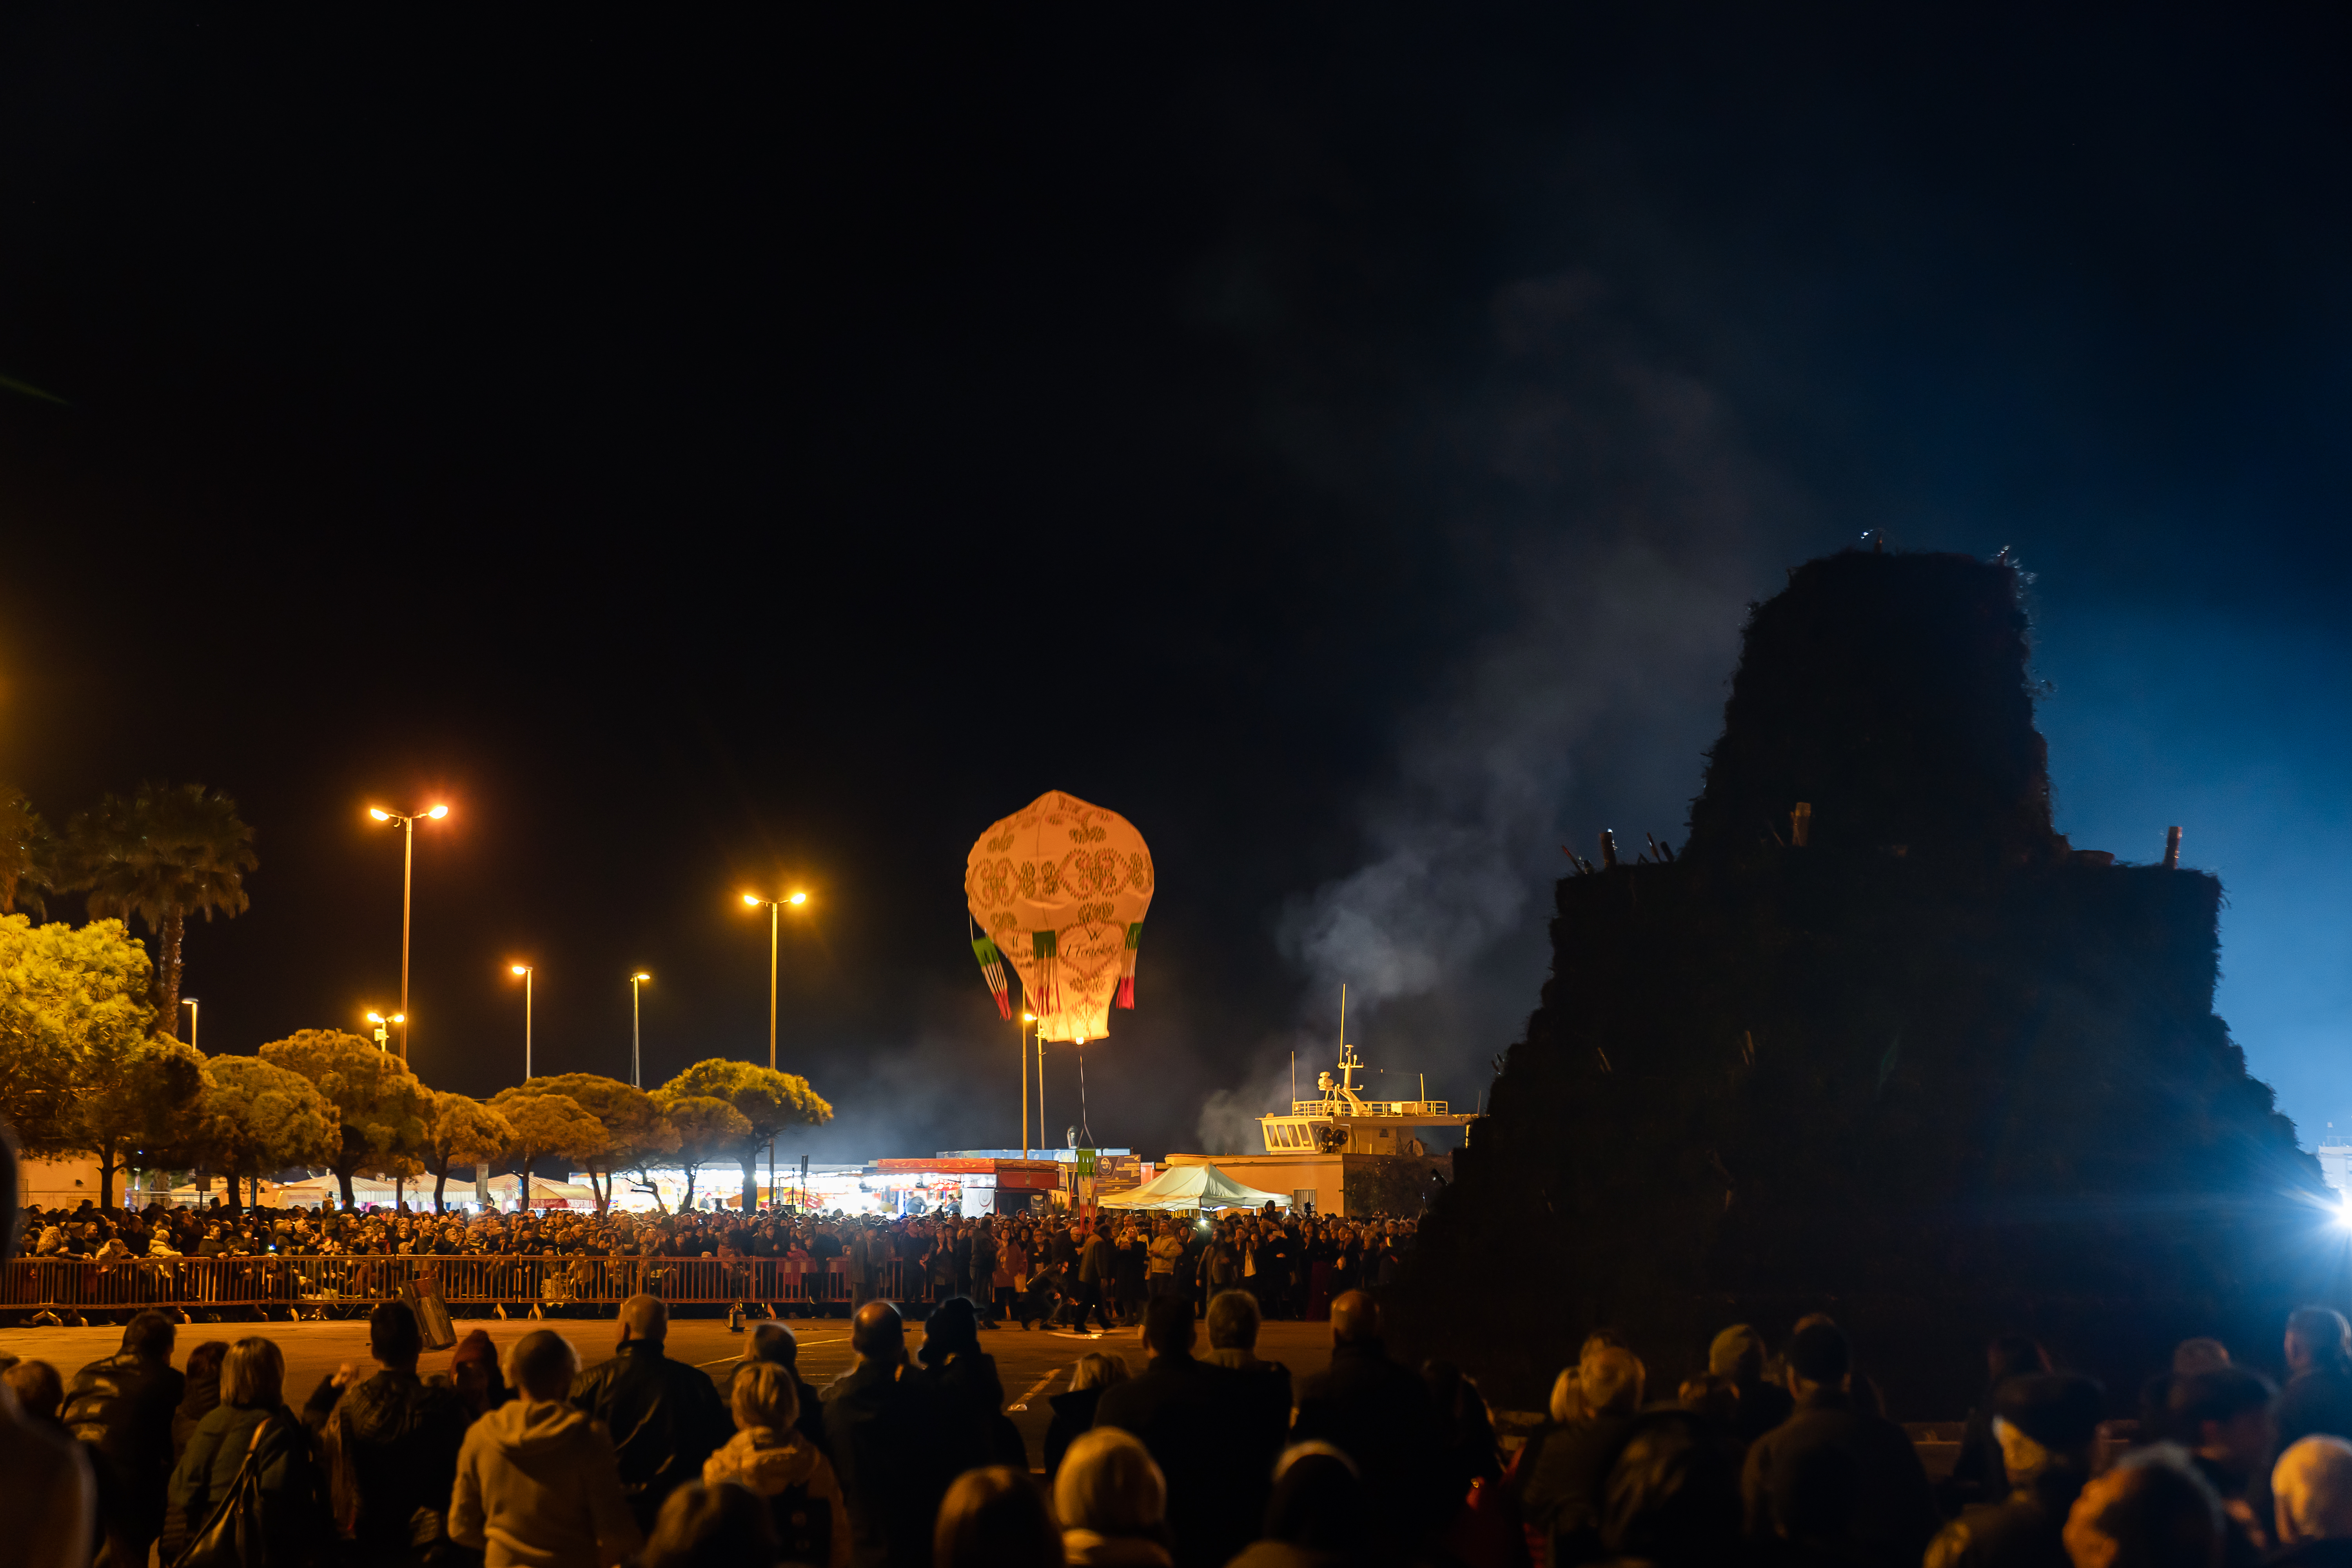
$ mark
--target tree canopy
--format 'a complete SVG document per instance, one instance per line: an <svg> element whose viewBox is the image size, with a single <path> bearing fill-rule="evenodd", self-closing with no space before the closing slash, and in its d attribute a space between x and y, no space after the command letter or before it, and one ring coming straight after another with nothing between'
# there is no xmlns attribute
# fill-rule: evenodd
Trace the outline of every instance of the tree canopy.
<svg viewBox="0 0 2352 1568"><path fill-rule="evenodd" d="M203 1064L205 1084L191 1144L203 1163L230 1178L231 1208L236 1207L238 1177L257 1179L261 1174L289 1166L328 1163L341 1146L336 1110L312 1081L300 1073L258 1058L220 1055ZM173 1042L163 1047L194 1054L191 1048Z"/></svg>
<svg viewBox="0 0 2352 1568"><path fill-rule="evenodd" d="M25 914L0 915L0 1109L28 1153L50 1156L80 1148L86 1129L75 1101L96 1083L110 1081L119 1064L146 1038L152 1015L146 999L151 975L146 954L117 921L97 921L78 929L59 922L37 926Z"/></svg>
<svg viewBox="0 0 2352 1568"><path fill-rule="evenodd" d="M602 1126L605 1135L602 1145L592 1150L568 1150L589 1175L600 1215L610 1205L613 1173L639 1167L678 1148L678 1137L652 1094L608 1077L582 1072L535 1078L521 1085L521 1091L567 1096Z"/></svg>
<svg viewBox="0 0 2352 1568"><path fill-rule="evenodd" d="M814 1092L804 1078L750 1063L724 1058L708 1058L690 1067L663 1086L666 1091L677 1097L712 1097L726 1101L744 1118L749 1131L736 1142L734 1152L742 1173L742 1205L747 1211L756 1205L758 1153L788 1126L821 1125L833 1118L832 1106Z"/></svg>
<svg viewBox="0 0 2352 1568"><path fill-rule="evenodd" d="M458 1163L484 1165L501 1158L517 1139L514 1128L499 1111L466 1095L438 1090L432 1094L431 1112L419 1156L425 1169L436 1177L434 1201L436 1210L445 1207L446 1184L452 1168Z"/></svg>
<svg viewBox="0 0 2352 1568"><path fill-rule="evenodd" d="M708 1163L732 1158L752 1130L750 1121L728 1101L709 1096L677 1095L666 1089L656 1094L677 1141L675 1157L687 1180L681 1205L691 1208L699 1171ZM640 1176L651 1186L650 1173L640 1166Z"/></svg>
<svg viewBox="0 0 2352 1568"><path fill-rule="evenodd" d="M139 918L158 937L152 998L161 1032L176 1036L185 921L192 914L236 916L249 906L242 877L257 868L252 831L239 817L230 797L197 784L173 785L148 783L127 800L111 795L72 819L67 830L71 884L87 889L91 917Z"/></svg>
<svg viewBox="0 0 2352 1568"><path fill-rule="evenodd" d="M570 1096L520 1087L500 1090L491 1103L511 1126L516 1136L511 1149L518 1161L528 1198L531 1162L541 1157L559 1155L581 1162L602 1155L610 1140L603 1125Z"/></svg>
<svg viewBox="0 0 2352 1568"><path fill-rule="evenodd" d="M338 1112L339 1140L329 1164L338 1178L343 1203L353 1202L352 1177L362 1169L415 1151L423 1141L430 1093L396 1056L378 1049L372 1042L343 1031L308 1029L260 1047L262 1059L306 1077Z"/></svg>
<svg viewBox="0 0 2352 1568"><path fill-rule="evenodd" d="M11 784L0 784L0 914L23 910L45 918L46 909L41 894L54 888L57 847L47 826L21 790Z"/></svg>

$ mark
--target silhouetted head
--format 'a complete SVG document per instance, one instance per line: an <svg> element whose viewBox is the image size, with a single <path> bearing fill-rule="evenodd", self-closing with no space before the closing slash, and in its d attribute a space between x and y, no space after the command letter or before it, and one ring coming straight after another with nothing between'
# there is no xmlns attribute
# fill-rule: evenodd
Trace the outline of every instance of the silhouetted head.
<svg viewBox="0 0 2352 1568"><path fill-rule="evenodd" d="M2171 1373L2176 1376L2186 1376L2232 1365L2229 1350L2221 1341L2208 1337L2197 1337L2181 1342L2171 1354Z"/></svg>
<svg viewBox="0 0 2352 1568"><path fill-rule="evenodd" d="M725 1482L710 1486L690 1481L673 1491L664 1502L643 1555L638 1560L644 1568L773 1568L782 1548L768 1503L743 1487Z"/></svg>
<svg viewBox="0 0 2352 1568"><path fill-rule="evenodd" d="M904 1321L896 1306L886 1300L874 1300L859 1308L853 1316L851 1342L854 1352L862 1357L895 1364L904 1357Z"/></svg>
<svg viewBox="0 0 2352 1568"><path fill-rule="evenodd" d="M1334 1300L1330 1308L1331 1332L1334 1344L1350 1344L1377 1340L1381 1333L1379 1308L1370 1293L1360 1290L1349 1290Z"/></svg>
<svg viewBox="0 0 2352 1568"><path fill-rule="evenodd" d="M2224 1526L2220 1498L2177 1447L2160 1443L2128 1456L2111 1471L2088 1482L2074 1504L2063 1531L2063 1542L2074 1563L2085 1568L2213 1568L2221 1562Z"/></svg>
<svg viewBox="0 0 2352 1568"><path fill-rule="evenodd" d="M1264 1522L1263 1538L1350 1562L1360 1556L1366 1543L1365 1521L1370 1511L1355 1464L1341 1451L1328 1443L1312 1442L1292 1446L1279 1458Z"/></svg>
<svg viewBox="0 0 2352 1568"><path fill-rule="evenodd" d="M162 1312L150 1310L136 1313L124 1329L121 1350L143 1360L169 1360L175 1342L175 1326Z"/></svg>
<svg viewBox="0 0 2352 1568"><path fill-rule="evenodd" d="M2021 1485L2055 1462L2087 1469L2105 1405L2105 1390L2092 1379L2069 1374L2036 1373L2005 1379L1994 1393L1995 1428L2006 1470L2012 1483Z"/></svg>
<svg viewBox="0 0 2352 1568"><path fill-rule="evenodd" d="M965 1471L950 1488L941 1503L934 1534L934 1568L1061 1568L1066 1561L1061 1532L1043 1495L1027 1473L1004 1465Z"/></svg>
<svg viewBox="0 0 2352 1568"><path fill-rule="evenodd" d="M925 1321L925 1339L919 1356L925 1367L942 1365L950 1356L979 1352L978 1320L972 1301L959 1295L940 1303Z"/></svg>
<svg viewBox="0 0 2352 1568"><path fill-rule="evenodd" d="M1152 1299L1147 1306L1142 1330L1143 1342L1155 1356L1189 1357L1196 1336L1192 1303L1171 1296Z"/></svg>
<svg viewBox="0 0 2352 1568"><path fill-rule="evenodd" d="M761 1362L790 1368L796 1368L797 1341L792 1331L781 1321L766 1321L755 1326L746 1344L742 1359L748 1362Z"/></svg>
<svg viewBox="0 0 2352 1568"><path fill-rule="evenodd" d="M659 1298L649 1294L640 1293L627 1298L621 1305L619 1315L623 1330L623 1342L641 1342L658 1346L666 1341L667 1323L667 1304Z"/></svg>
<svg viewBox="0 0 2352 1568"><path fill-rule="evenodd" d="M1710 1344L1708 1355L1708 1374L1748 1384L1761 1376L1767 1349L1761 1335L1751 1326L1742 1323L1725 1328Z"/></svg>
<svg viewBox="0 0 2352 1568"><path fill-rule="evenodd" d="M2285 1333L2285 1360L2291 1371L2299 1372L2309 1369L2342 1369L2352 1365L2352 1329L2341 1314L2325 1306L2310 1305L2299 1309L2289 1315Z"/></svg>
<svg viewBox="0 0 2352 1568"><path fill-rule="evenodd" d="M1211 1302L1204 1320L1210 1343L1213 1349L1254 1350L1261 1327L1261 1310L1255 1299L1246 1291L1229 1289L1217 1294Z"/></svg>
<svg viewBox="0 0 2352 1568"><path fill-rule="evenodd" d="M413 1370L423 1350L423 1337L413 1310L405 1303L395 1300L380 1303L371 1311L369 1321L371 1353L377 1362L393 1370Z"/></svg>
<svg viewBox="0 0 2352 1568"><path fill-rule="evenodd" d="M524 1335L511 1352L509 1369L511 1381L529 1399L543 1402L568 1400L579 1366L577 1352L565 1337L555 1331L541 1329Z"/></svg>
<svg viewBox="0 0 2352 1568"><path fill-rule="evenodd" d="M2314 1435L2289 1446L2273 1468L2271 1481L2279 1542L2284 1547L2310 1541L2352 1537L2352 1444L2340 1437Z"/></svg>
<svg viewBox="0 0 2352 1568"><path fill-rule="evenodd" d="M1089 1530L1109 1537L1147 1535L1159 1530L1164 1520L1166 1501L1165 1479L1141 1441L1120 1428L1097 1426L1081 1435L1069 1446L1055 1481L1055 1507L1065 1530Z"/></svg>
<svg viewBox="0 0 2352 1568"><path fill-rule="evenodd" d="M1792 1392L1803 1393L1808 1387L1833 1391L1843 1386L1850 1372L1850 1349L1843 1332L1824 1320L1805 1325L1791 1337L1785 1358Z"/></svg>

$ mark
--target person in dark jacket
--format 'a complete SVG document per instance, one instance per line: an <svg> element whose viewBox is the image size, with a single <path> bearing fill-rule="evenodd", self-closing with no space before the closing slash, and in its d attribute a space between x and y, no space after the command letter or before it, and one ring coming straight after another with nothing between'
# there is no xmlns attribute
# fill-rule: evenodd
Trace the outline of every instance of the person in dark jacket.
<svg viewBox="0 0 2352 1568"><path fill-rule="evenodd" d="M226 1341L209 1341L197 1344L187 1355L184 1372L185 1393L173 1417L173 1462L175 1466L197 1424L219 1404L219 1372L229 1345Z"/></svg>
<svg viewBox="0 0 2352 1568"><path fill-rule="evenodd" d="M274 1342L256 1336L236 1341L223 1361L220 1404L199 1423L169 1480L161 1544L161 1561L170 1564L203 1528L215 1506L226 1497L250 1452L257 1463L262 1544L252 1555L276 1568L298 1568L320 1557L331 1537L321 1476L308 1430L282 1401L284 1358Z"/></svg>
<svg viewBox="0 0 2352 1568"><path fill-rule="evenodd" d="M1925 1558L1926 1568L2049 1568L2070 1562L2062 1536L2071 1510L2090 1478L2094 1449L2105 1399L2101 1386L2087 1378L2035 1372L2005 1379L1994 1391L1990 1423L1997 1440L2004 1495L2002 1502L1971 1505L1933 1541Z"/></svg>
<svg viewBox="0 0 2352 1568"><path fill-rule="evenodd" d="M2010 1486L1994 1426L1998 1391L2009 1379L2053 1372L2045 1352L2038 1343L2025 1335L2005 1334L1996 1338L1987 1346L1988 1394L1985 1400L1968 1414L1953 1470L1936 1486L1938 1504L1948 1516L1957 1517L1971 1506L1999 1503L2008 1496Z"/></svg>
<svg viewBox="0 0 2352 1568"><path fill-rule="evenodd" d="M1004 1397L994 1358L979 1348L977 1308L967 1297L957 1296L940 1303L925 1324L925 1340L918 1359L941 1393L961 1408L965 1424L982 1434L990 1463L1009 1465L1025 1474L1029 1467L1025 1443L1003 1409Z"/></svg>
<svg viewBox="0 0 2352 1568"><path fill-rule="evenodd" d="M2168 1397L2167 1424L2178 1440L2189 1449L2191 1464L2221 1499L2227 1520L2224 1559L2229 1568L2248 1568L2268 1552L2271 1524L2267 1481L2276 1433L2272 1406L2277 1392L2268 1380L2248 1369L2233 1365L2175 1379Z"/></svg>
<svg viewBox="0 0 2352 1568"><path fill-rule="evenodd" d="M1843 1331L1828 1322L1815 1322L1791 1336L1784 1369L1796 1410L1788 1422L1755 1441L1748 1450L1742 1483L1748 1532L1760 1542L1818 1535L1864 1568L1913 1568L1938 1527L1928 1479L1911 1441L1899 1426L1862 1407L1847 1391L1852 1364ZM1838 1517L1826 1531L1817 1511L1825 1490L1834 1490ZM1821 1484L1840 1474L1845 1481L1833 1489ZM1790 1516L1792 1506L1806 1510L1802 1519Z"/></svg>
<svg viewBox="0 0 2352 1568"><path fill-rule="evenodd" d="M1331 1303L1332 1356L1328 1369L1301 1381L1293 1442L1328 1441L1356 1462L1375 1512L1372 1537L1395 1551L1406 1551L1449 1523L1457 1500L1444 1496L1435 1414L1423 1379L1388 1357L1381 1337L1380 1312L1370 1293L1349 1290Z"/></svg>
<svg viewBox="0 0 2352 1568"><path fill-rule="evenodd" d="M1093 1426L1101 1397L1110 1387L1129 1381L1129 1369L1123 1358L1104 1352L1093 1352L1080 1358L1072 1370L1070 1390L1048 1398L1053 1415L1044 1442L1044 1468L1049 1487L1072 1440Z"/></svg>
<svg viewBox="0 0 2352 1568"><path fill-rule="evenodd" d="M68 1434L86 1445L97 1482L102 1549L98 1561L110 1568L146 1568L150 1549L163 1525L164 1485L173 1463L173 1418L186 1392L185 1377L171 1366L175 1329L160 1311L136 1313L125 1329L119 1353L79 1369L67 1388L62 1417Z"/></svg>
<svg viewBox="0 0 2352 1568"><path fill-rule="evenodd" d="M615 1357L583 1373L574 1386L572 1405L604 1424L611 1432L630 1510L640 1530L649 1533L667 1492L699 1477L706 1459L731 1436L731 1421L709 1377L697 1367L667 1358L663 1350L667 1329L667 1306L656 1297L642 1294L628 1298L620 1308L621 1338Z"/></svg>
<svg viewBox="0 0 2352 1568"><path fill-rule="evenodd" d="M715 1383L723 1405L731 1410L733 1384L745 1366L754 1363L765 1363L783 1368L793 1381L800 1405L794 1427L822 1453L826 1452L822 1402L818 1392L800 1377L797 1369L797 1340L790 1329L780 1321L769 1321L754 1325L740 1359L729 1366Z"/></svg>
<svg viewBox="0 0 2352 1568"><path fill-rule="evenodd" d="M824 1399L830 1457L849 1513L854 1568L930 1568L933 1524L950 1484L963 1471L983 1464L984 1442L930 1379L907 1365L902 1319L891 1302L873 1301L857 1310L852 1320L852 1346L858 1358L854 1369L825 1390Z"/></svg>
<svg viewBox="0 0 2352 1568"><path fill-rule="evenodd" d="M1118 1427L1140 1440L1163 1475L1167 1489L1167 1517L1177 1568L1221 1568L1255 1537L1271 1482L1262 1457L1265 1446L1253 1429L1265 1416L1254 1380L1193 1358L1196 1325L1188 1303L1164 1296L1148 1303L1142 1333L1150 1359L1141 1374L1108 1391L1097 1405L1095 1427Z"/></svg>
<svg viewBox="0 0 2352 1568"><path fill-rule="evenodd" d="M1732 1435L1745 1446L1785 1421L1794 1407L1788 1393L1765 1378L1766 1344L1760 1333L1744 1322L1725 1329L1711 1342L1708 1358L1709 1376L1726 1379L1737 1392L1737 1413L1731 1424Z"/></svg>
<svg viewBox="0 0 2352 1568"><path fill-rule="evenodd" d="M424 1342L415 1315L403 1301L378 1304L370 1316L371 1352L381 1370L362 1380L345 1372L322 1382L306 1406L306 1416L326 1436L339 1526L353 1543L352 1562L366 1568L420 1563L441 1551L447 1538L446 1513L470 1413L454 1387L423 1382L416 1371Z"/></svg>
<svg viewBox="0 0 2352 1568"><path fill-rule="evenodd" d="M1549 1542L1549 1561L1559 1568L1600 1559L1609 1477L1633 1429L1635 1415L1643 1403L1646 1369L1628 1350L1605 1344L1590 1348L1578 1367L1579 1410L1543 1441L1521 1492L1522 1517L1533 1538Z"/></svg>
<svg viewBox="0 0 2352 1568"><path fill-rule="evenodd" d="M2278 1396L2276 1406L2277 1440L2282 1452L2306 1436L2325 1435L2352 1439L2352 1329L2342 1315L2325 1306L2305 1306L2289 1315L2284 1336L2284 1357L2290 1377Z"/></svg>

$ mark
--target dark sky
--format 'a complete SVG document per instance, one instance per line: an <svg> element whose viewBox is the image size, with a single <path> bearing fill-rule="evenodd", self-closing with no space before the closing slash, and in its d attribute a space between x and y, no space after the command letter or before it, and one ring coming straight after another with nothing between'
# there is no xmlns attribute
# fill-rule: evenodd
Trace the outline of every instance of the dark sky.
<svg viewBox="0 0 2352 1568"><path fill-rule="evenodd" d="M67 400L0 396L0 766L54 818L148 776L226 788L260 835L249 914L192 932L188 978L213 1051L357 1018L397 993L399 844L362 807L447 799L454 816L418 836L414 1063L430 1083L487 1094L520 1075L521 999L507 962L535 961L541 1068L626 1072L628 972L644 965L648 1081L708 1054L764 1054L765 931L737 889L804 884L815 902L786 942L782 1052L842 1113L807 1149L822 1160L1012 1142L1015 1057L962 944L961 858L987 823L1057 787L1129 816L1159 864L1136 1011L1087 1055L1093 1132L1152 1153L1229 1140L1303 1045L1322 1066L1346 981L1370 1064L1468 1102L1537 1000L1560 840L1680 832L1749 602L1795 563L1884 527L1898 547L2017 552L2030 570L2061 826L2078 846L2153 859L2171 822L2228 887L2221 1012L2306 1135L2348 1126L2347 482L2352 276L2345 47L2323 11L2139 16L1643 5L1045 9L694 17L298 18L184 8L11 14L0 41L0 373ZM1076 1066L1053 1060L1048 1121L1076 1121Z"/></svg>

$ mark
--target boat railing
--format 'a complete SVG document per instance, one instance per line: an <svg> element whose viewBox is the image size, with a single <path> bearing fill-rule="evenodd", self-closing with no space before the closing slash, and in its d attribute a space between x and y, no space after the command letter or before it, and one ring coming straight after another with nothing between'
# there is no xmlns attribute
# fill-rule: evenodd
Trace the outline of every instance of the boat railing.
<svg viewBox="0 0 2352 1568"><path fill-rule="evenodd" d="M1442 1100L1380 1101L1362 1100L1353 1103L1337 1100L1294 1100L1291 1114L1295 1116L1374 1118L1387 1117L1404 1118L1446 1116L1451 1114L1449 1102Z"/></svg>

